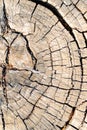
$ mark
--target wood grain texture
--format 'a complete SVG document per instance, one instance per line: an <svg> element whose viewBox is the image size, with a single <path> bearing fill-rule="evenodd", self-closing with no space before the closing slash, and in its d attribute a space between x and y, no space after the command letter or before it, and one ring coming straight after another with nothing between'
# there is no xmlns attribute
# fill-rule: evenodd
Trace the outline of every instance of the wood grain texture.
<svg viewBox="0 0 87 130"><path fill-rule="evenodd" d="M85 0L14 0L0 0L0 130L87 130L87 1Z"/></svg>

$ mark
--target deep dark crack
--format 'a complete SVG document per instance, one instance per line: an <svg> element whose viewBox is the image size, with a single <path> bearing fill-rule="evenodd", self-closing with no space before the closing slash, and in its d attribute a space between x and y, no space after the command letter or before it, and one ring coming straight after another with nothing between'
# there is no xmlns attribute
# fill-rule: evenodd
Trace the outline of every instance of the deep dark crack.
<svg viewBox="0 0 87 130"><path fill-rule="evenodd" d="M1 108L1 116L2 120L3 130L5 130L5 121L3 111Z"/></svg>
<svg viewBox="0 0 87 130"><path fill-rule="evenodd" d="M79 6L81 0L75 1L58 1L30 0L24 1L18 0L16 1L4 0L0 2L1 6L0 11L0 46L0 95L1 119L2 123L1 127L5 130L9 129L22 130L59 130L74 129L72 130L86 129L85 124L87 124L86 118L87 114L87 102L86 98L87 88L86 90L87 68L86 66L87 62L87 56L86 52L87 44L87 33L86 28L87 24L85 3L83 1L82 7ZM79 123L77 122L79 118Z"/></svg>

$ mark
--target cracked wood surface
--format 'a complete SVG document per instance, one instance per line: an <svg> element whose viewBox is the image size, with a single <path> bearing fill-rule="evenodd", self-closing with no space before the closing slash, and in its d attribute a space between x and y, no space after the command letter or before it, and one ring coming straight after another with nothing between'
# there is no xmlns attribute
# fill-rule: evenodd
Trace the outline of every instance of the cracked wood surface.
<svg viewBox="0 0 87 130"><path fill-rule="evenodd" d="M87 0L14 0L0 0L0 130L87 130Z"/></svg>

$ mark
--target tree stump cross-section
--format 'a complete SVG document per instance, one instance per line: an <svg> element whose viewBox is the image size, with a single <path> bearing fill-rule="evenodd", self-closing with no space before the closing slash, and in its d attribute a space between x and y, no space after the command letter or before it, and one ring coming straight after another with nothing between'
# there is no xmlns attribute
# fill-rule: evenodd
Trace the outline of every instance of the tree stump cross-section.
<svg viewBox="0 0 87 130"><path fill-rule="evenodd" d="M87 130L87 1L85 0L0 0L0 130Z"/></svg>

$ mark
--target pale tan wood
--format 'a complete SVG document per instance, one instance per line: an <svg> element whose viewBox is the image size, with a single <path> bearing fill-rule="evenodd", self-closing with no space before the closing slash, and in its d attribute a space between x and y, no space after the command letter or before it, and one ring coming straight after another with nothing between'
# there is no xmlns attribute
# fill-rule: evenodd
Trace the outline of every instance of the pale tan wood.
<svg viewBox="0 0 87 130"><path fill-rule="evenodd" d="M34 0L0 0L0 130L87 130L87 67L87 0Z"/></svg>

